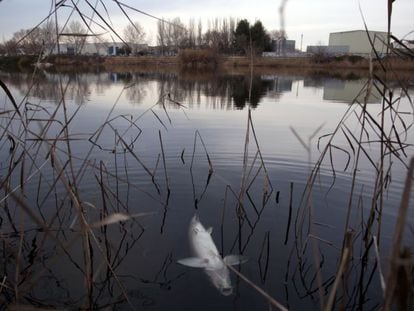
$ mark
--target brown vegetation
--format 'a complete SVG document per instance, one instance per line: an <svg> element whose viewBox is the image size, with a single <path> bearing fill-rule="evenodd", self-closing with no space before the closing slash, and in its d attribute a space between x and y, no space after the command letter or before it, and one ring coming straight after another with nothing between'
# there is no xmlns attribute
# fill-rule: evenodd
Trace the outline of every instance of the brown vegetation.
<svg viewBox="0 0 414 311"><path fill-rule="evenodd" d="M309 57L267 58L262 57L253 59L253 67L259 67L284 68L299 68L330 69L363 69L365 70L369 68L369 59L363 58L356 59L351 56L347 57L337 57L327 58L322 61L317 61L313 58ZM405 60L391 57L391 58L382 61L385 65L390 66L395 70L414 70L414 60ZM223 59L222 65L225 67L250 67L250 59L246 57L227 57ZM374 69L379 69L378 62L374 61Z"/></svg>
<svg viewBox="0 0 414 311"><path fill-rule="evenodd" d="M238 56L220 56L212 50L184 50L177 56L123 56L109 57L56 55L47 57L44 62L53 63L53 67L46 69L50 71L58 70L62 72L76 71L88 72L97 70L115 72L174 72L203 69L209 71L219 71L223 73L236 74L250 74L250 58ZM283 74L308 76L323 75L346 79L369 77L369 60L364 58L348 56L326 58L322 62L309 57L281 58L254 57L252 61L255 75L268 74ZM381 60L381 64L393 70L388 72L389 79L394 79L391 72L396 70L400 79L411 79L414 68L414 61L395 57L391 57ZM37 57L21 56L14 57L0 57L0 70L25 70L32 69L37 60ZM373 61L373 67L377 75L385 76L378 61Z"/></svg>
<svg viewBox="0 0 414 311"><path fill-rule="evenodd" d="M214 68L219 67L224 69L250 67L251 59L247 57L235 56L220 56L211 50L182 50L178 56L148 56L126 57L122 56L118 57L98 57L76 56L52 56L46 60L58 66L65 66L82 64L86 66L90 65L119 66L136 66L140 65L149 66L182 66L190 68ZM310 69L343 70L368 70L369 66L369 59L363 58L353 58L352 56L327 58L323 61L315 61L315 59L310 57L300 57L278 58L256 57L252 60L254 68L261 69L278 70L284 68ZM403 71L414 71L414 60L405 60L400 58L391 57L382 60L382 64L394 70ZM380 69L379 61L374 61L374 70Z"/></svg>
<svg viewBox="0 0 414 311"><path fill-rule="evenodd" d="M181 50L178 56L180 65L189 68L207 68L214 69L217 67L219 59L217 54L213 49L195 50L187 49L185 50Z"/></svg>

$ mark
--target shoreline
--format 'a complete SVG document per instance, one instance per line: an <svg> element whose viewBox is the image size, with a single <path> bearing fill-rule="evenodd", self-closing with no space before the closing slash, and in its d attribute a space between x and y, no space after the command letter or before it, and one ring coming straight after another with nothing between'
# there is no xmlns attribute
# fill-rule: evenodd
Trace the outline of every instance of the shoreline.
<svg viewBox="0 0 414 311"><path fill-rule="evenodd" d="M238 56L217 56L214 65L202 63L191 63L190 66L183 64L179 56L108 56L104 57L84 56L72 56L62 55L48 57L39 64L36 56L26 56L0 57L0 70L23 71L32 70L36 64L42 70L53 72L94 72L99 71L122 72L217 72L227 74L251 74L251 58ZM369 77L370 73L368 59L359 58L355 60L349 57L333 58L328 58L317 61L311 57L282 58L264 57L254 57L253 62L253 74L278 74L282 73L306 75L324 75L351 79ZM406 60L398 58L390 58L382 61L382 65L388 70L386 75L382 69L381 64L377 61L373 61L373 72L380 76L399 77L408 79L412 78L414 70L414 60Z"/></svg>

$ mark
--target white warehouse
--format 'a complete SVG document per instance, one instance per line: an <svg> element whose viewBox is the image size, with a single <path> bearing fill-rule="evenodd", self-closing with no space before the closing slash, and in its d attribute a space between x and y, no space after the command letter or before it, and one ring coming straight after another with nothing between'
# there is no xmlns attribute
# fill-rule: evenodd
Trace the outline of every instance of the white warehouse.
<svg viewBox="0 0 414 311"><path fill-rule="evenodd" d="M370 38L376 51L380 55L386 54L387 46L387 32L375 31L357 30L350 31L330 33L329 38L329 47L338 46L348 46L349 48L348 53L356 55L366 56L373 55L373 49L369 39Z"/></svg>

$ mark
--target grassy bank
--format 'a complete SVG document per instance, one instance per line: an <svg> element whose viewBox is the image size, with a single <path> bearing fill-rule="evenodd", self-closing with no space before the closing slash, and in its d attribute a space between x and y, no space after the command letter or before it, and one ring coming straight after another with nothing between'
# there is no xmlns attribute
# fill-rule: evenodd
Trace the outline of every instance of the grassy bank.
<svg viewBox="0 0 414 311"><path fill-rule="evenodd" d="M362 58L357 58L350 56L343 56L339 57L327 57L322 59L313 57L300 57L278 58L262 57L253 59L253 64L255 68L265 67L270 68L297 68L320 69L325 69L329 70L333 69L348 70L365 70L369 68L369 59ZM414 60L407 60L392 58L383 61L383 65L392 67L394 70L405 71L414 71ZM227 57L222 59L221 65L224 67L249 67L251 59L244 57L236 57ZM377 61L373 61L374 70L381 70L380 65Z"/></svg>
<svg viewBox="0 0 414 311"><path fill-rule="evenodd" d="M178 56L164 56L160 57L152 56L124 57L126 56L108 57L76 56L50 56L42 62L54 64L47 71L72 72L97 71L124 72L180 72L188 70L197 71L217 71L230 74L250 74L250 66L252 62L255 74L276 74L284 73L296 75L325 75L346 78L365 77L369 75L369 60L364 58L350 56L318 58L312 57L280 58L256 57L252 60L248 57L228 56L221 56L194 51L190 53L182 53ZM35 56L17 56L13 57L0 57L0 70L12 70L21 71L32 69L37 60ZM391 57L382 61L383 66L397 72L400 78L410 78L414 69L414 60L407 60ZM377 61L373 61L373 68L381 77L385 73Z"/></svg>
<svg viewBox="0 0 414 311"><path fill-rule="evenodd" d="M230 69L237 68L250 67L251 59L247 57L230 56L204 57L194 59L186 55L183 58L181 55L177 57L154 57L150 56L140 57L106 57L103 61L103 65L108 66L128 65L129 66L159 66L157 67L169 66L188 67L195 68L199 67L204 68L208 67ZM321 59L317 59L312 57L303 57L275 58L257 57L253 59L253 66L256 68L270 68L275 69L288 68L311 69L323 69L330 70L334 69L345 70L367 70L369 67L369 60L364 58L340 57L333 57ZM383 60L383 64L399 71L414 71L414 60L405 60L390 57L389 59ZM380 70L380 66L378 62L374 61L374 70Z"/></svg>

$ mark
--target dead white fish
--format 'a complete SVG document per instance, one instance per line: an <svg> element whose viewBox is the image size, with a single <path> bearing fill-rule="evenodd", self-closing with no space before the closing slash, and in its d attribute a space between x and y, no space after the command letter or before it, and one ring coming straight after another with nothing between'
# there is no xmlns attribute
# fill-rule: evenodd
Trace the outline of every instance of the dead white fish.
<svg viewBox="0 0 414 311"><path fill-rule="evenodd" d="M212 228L206 230L199 220L196 214L192 219L189 226L189 238L190 244L194 257L184 258L177 261L180 264L191 267L198 268L203 268L212 283L223 295L227 296L232 294L232 288L229 270L227 266L230 265L238 265L247 261L247 257L236 255L229 255L222 258L219 253L215 244L211 236Z"/></svg>

